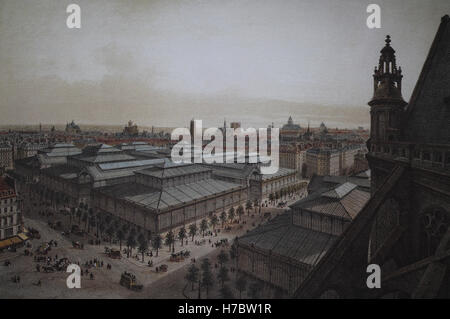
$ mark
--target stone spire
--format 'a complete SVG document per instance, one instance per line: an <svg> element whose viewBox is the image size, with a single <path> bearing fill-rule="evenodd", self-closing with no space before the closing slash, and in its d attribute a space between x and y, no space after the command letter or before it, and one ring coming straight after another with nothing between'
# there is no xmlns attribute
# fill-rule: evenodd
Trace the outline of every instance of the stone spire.
<svg viewBox="0 0 450 319"><path fill-rule="evenodd" d="M372 99L369 103L369 105L376 104L380 102L384 103L389 102L393 102L396 104L406 104L402 98L401 87L402 79L403 77L401 67L397 67L395 52L391 45L391 39L389 35L387 35L385 41L385 45L380 52L381 54L379 60L378 66L375 67L373 76L374 82L374 94Z"/></svg>
<svg viewBox="0 0 450 319"><path fill-rule="evenodd" d="M397 140L399 133L403 111L407 103L403 100L401 90L401 84L403 76L401 68L397 66L395 52L391 45L391 37L387 35L385 41L385 45L380 52L381 54L379 60L378 67L375 67L373 76L374 82L374 93L370 102L368 103L371 108L371 134L369 150L378 152L389 148L384 144L388 141L393 141Z"/></svg>

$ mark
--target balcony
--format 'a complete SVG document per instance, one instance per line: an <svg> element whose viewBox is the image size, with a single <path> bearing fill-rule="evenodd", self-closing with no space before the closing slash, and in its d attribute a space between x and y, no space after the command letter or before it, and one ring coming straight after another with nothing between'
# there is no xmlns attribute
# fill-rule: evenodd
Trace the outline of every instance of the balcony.
<svg viewBox="0 0 450 319"><path fill-rule="evenodd" d="M381 144L372 143L370 146L370 155L381 158L396 160L405 162L406 161L412 165L410 166L443 170L450 170L450 145L436 144L418 144L402 142L386 142Z"/></svg>

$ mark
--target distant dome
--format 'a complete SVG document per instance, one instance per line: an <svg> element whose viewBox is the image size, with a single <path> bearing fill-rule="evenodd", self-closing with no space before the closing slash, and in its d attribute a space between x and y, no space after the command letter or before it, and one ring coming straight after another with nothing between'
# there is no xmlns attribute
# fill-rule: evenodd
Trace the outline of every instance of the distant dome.
<svg viewBox="0 0 450 319"><path fill-rule="evenodd" d="M282 128L282 130L289 131L297 131L301 129L300 125L296 124L295 125L291 116L290 115L287 124L284 124Z"/></svg>

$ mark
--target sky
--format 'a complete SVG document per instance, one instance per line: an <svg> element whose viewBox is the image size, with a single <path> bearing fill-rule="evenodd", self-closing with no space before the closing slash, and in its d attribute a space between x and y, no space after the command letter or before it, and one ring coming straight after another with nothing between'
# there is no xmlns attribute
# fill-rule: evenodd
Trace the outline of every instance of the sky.
<svg viewBox="0 0 450 319"><path fill-rule="evenodd" d="M124 124L130 119L138 124L171 127L186 126L191 118L202 119L206 126L222 125L223 121L241 121L244 126L264 127L272 122L280 126L290 115L303 126L310 120L313 125L323 121L331 126L348 127L369 124L367 103L373 94L372 73L387 34L391 35L392 45L397 52L397 64L402 66L404 76L403 93L405 100L409 99L442 16L450 13L450 0L370 0L170 0L156 1L146 0L70 0L0 0L0 125L15 124L64 123L73 120L81 124ZM370 29L366 26L367 6L375 1L381 7L381 29ZM71 2L81 6L81 29L68 29L66 8Z"/></svg>

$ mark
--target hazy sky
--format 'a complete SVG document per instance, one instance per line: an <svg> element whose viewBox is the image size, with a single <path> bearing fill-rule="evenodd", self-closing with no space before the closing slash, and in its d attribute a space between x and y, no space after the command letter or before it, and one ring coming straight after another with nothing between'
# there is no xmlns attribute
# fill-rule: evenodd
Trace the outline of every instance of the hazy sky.
<svg viewBox="0 0 450 319"><path fill-rule="evenodd" d="M238 0L156 1L70 0L0 0L0 124L64 123L73 119L82 124L123 124L130 119L141 125L174 126L185 125L193 117L204 119L209 126L222 122L224 117L229 121L241 119L244 125L260 126L275 121L278 125L290 115L301 124L320 121L317 115L320 111L331 125L366 124L368 117L367 102L372 94L372 73L387 34L391 35L398 62L404 70L404 98L408 101L442 16L450 11L450 0L390 0L386 1L336 0ZM76 2L81 8L82 29L67 29L66 24L66 6ZM374 2L381 6L382 29L368 29L366 7ZM354 119L338 115L347 106L359 107Z"/></svg>

